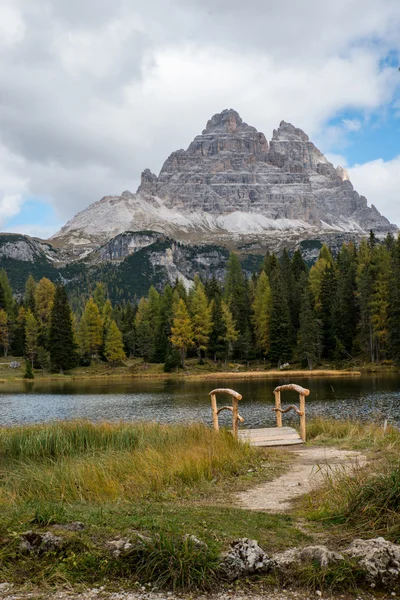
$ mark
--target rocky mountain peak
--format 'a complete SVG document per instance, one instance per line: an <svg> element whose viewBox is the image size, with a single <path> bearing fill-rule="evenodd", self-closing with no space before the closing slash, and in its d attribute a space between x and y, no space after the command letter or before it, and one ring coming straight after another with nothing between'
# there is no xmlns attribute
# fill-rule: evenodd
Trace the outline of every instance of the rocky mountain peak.
<svg viewBox="0 0 400 600"><path fill-rule="evenodd" d="M243 121L238 112L232 109L226 109L219 113L215 114L207 123L205 130L201 133L205 135L210 133L214 134L218 132L223 133L232 133L246 131L256 131L255 127L251 127L244 122Z"/></svg>
<svg viewBox="0 0 400 600"><path fill-rule="evenodd" d="M273 131L273 136L272 141L281 141L294 142L298 141L304 143L309 142L309 138L307 134L302 130L285 121L281 121L278 129Z"/></svg>
<svg viewBox="0 0 400 600"><path fill-rule="evenodd" d="M69 222L56 236L76 245L89 248L97 239L102 243L114 235L127 231L157 231L179 241L216 243L239 248L254 244L259 248L273 247L280 238L282 244L288 244L290 239L314 239L318 236L344 234L363 236L371 229L382 235L396 228L361 196L354 189L344 169L334 167L311 141L304 131L283 120L275 131L269 144L265 135L243 121L237 111L228 108L212 116L203 132L195 137L186 150L177 150L166 159L158 177L148 169L143 172L141 183L136 194L124 193L119 197L107 197L88 208Z"/></svg>

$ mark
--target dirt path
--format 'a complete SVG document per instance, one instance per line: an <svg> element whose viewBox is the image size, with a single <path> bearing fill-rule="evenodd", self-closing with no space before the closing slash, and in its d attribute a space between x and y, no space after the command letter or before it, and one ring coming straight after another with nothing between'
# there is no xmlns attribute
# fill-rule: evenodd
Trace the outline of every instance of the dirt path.
<svg viewBox="0 0 400 600"><path fill-rule="evenodd" d="M241 507L251 510L256 510L270 512L286 512L291 509L293 500L307 493L317 486L321 485L327 473L340 469L349 469L356 465L365 464L366 458L361 452L342 450L330 447L302 447L288 450L297 456L289 471L276 479L235 495L237 501Z"/></svg>

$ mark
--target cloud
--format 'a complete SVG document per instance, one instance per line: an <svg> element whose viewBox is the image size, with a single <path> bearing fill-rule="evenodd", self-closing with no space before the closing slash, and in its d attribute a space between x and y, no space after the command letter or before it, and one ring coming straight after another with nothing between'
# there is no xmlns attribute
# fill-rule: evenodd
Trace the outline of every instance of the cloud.
<svg viewBox="0 0 400 600"><path fill-rule="evenodd" d="M186 147L214 113L230 107L237 109L243 118L269 136L283 118L303 128L325 151L345 145L347 134L361 125L361 119L344 119L340 126L328 127L325 123L344 110L375 112L392 103L399 79L397 71L383 61L389 50L399 50L400 4L391 0L352 0L339 0L329 4L311 0L305 5L295 0L248 0L157 0L135 4L120 0L34 0L2 0L0 10L0 114L1 150L7 158L0 168L6 174L0 182L0 224L21 208L25 197L44 199L55 207L59 220L66 220L102 196L136 188L141 172L146 166L157 172L168 154L179 147Z"/></svg>
<svg viewBox="0 0 400 600"><path fill-rule="evenodd" d="M392 160L386 161L380 158L360 165L356 165L348 169L350 178L355 188L361 194L365 195L370 203L374 204L390 221L400 225L400 155Z"/></svg>

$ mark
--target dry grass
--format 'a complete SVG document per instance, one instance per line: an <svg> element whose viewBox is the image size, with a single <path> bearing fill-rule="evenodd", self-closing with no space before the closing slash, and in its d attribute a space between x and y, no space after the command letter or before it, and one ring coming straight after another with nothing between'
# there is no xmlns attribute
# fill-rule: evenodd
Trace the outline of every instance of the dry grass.
<svg viewBox="0 0 400 600"><path fill-rule="evenodd" d="M100 502L146 498L150 495L179 495L192 488L222 477L232 477L247 470L261 454L248 446L239 443L227 432L219 435L201 424L168 426L156 424L140 424L136 425L103 423L95 424L83 421L34 426L0 429L0 463L2 474L0 486L0 503L10 503L33 500L61 501L71 503L77 501Z"/></svg>

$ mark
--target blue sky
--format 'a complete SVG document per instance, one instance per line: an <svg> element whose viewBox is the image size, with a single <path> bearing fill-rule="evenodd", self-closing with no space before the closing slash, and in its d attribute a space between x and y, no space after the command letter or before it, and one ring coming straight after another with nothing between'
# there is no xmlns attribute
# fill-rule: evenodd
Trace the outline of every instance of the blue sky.
<svg viewBox="0 0 400 600"><path fill-rule="evenodd" d="M167 156L176 149L186 147L213 114L234 107L244 119L269 137L282 119L302 128L333 162L347 167L354 187L392 221L400 225L400 71L400 2L385 0L336 0L332 2L285 0L218 0L150 0L146 3L117 0L57 0L1 0L0 15L0 228L7 231L18 231L46 238L57 231L68 219L103 196L137 188L141 171L148 167L157 174Z"/></svg>

